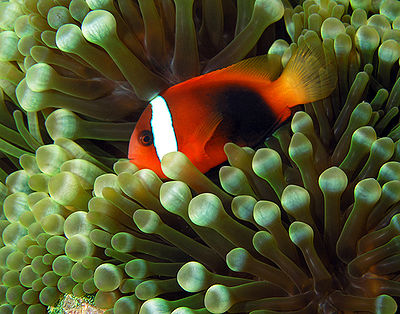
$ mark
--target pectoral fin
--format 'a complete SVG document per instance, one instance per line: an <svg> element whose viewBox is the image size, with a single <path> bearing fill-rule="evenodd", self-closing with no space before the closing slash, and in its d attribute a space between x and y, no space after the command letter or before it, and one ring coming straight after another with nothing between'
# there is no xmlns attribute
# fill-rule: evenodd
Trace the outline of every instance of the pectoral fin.
<svg viewBox="0 0 400 314"><path fill-rule="evenodd" d="M219 126L223 119L222 115L218 112L213 112L209 117L194 130L193 131L193 135L190 137L192 142L187 144L190 146L192 152L194 152L196 156L208 158L205 149L206 144L208 143L213 136L218 126Z"/></svg>
<svg viewBox="0 0 400 314"><path fill-rule="evenodd" d="M201 143L206 144L210 139L213 135L215 131L223 119L222 115L218 112L213 112L208 119L205 120L194 133L194 136L199 139Z"/></svg>

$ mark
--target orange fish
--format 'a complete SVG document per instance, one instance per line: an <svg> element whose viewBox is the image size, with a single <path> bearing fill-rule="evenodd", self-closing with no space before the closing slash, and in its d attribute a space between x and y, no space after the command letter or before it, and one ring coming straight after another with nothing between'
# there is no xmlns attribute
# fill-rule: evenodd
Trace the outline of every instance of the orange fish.
<svg viewBox="0 0 400 314"><path fill-rule="evenodd" d="M177 151L183 152L201 172L205 172L227 160L223 148L225 143L233 142L241 146L253 146L258 144L291 114L290 107L318 100L327 97L337 85L335 71L331 71L324 60L322 48L310 48L303 44L290 59L279 78L274 80L281 70L279 57L275 55L265 55L247 59L228 67L193 78L168 88L153 99L145 109L137 123L130 140L128 157L137 167L150 169L165 179L160 163L164 155L170 152Z"/></svg>

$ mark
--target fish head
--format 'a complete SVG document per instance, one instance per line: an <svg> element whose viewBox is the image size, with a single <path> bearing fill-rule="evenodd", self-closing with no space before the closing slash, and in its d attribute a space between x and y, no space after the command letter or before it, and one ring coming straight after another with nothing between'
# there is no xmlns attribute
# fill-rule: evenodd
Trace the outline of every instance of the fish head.
<svg viewBox="0 0 400 314"><path fill-rule="evenodd" d="M166 178L161 169L161 164L156 152L154 144L154 139L151 124L152 113L151 109L151 105L148 105L140 117L130 138L128 154L128 159L140 169L149 169L153 171L161 178Z"/></svg>

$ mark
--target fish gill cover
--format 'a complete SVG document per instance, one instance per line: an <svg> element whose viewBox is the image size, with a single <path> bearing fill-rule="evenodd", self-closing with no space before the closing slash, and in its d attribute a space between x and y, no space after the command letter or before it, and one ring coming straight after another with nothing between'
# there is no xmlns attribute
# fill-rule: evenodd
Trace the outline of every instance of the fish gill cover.
<svg viewBox="0 0 400 314"><path fill-rule="evenodd" d="M400 126L399 122L400 84L398 77L400 49L400 2L392 0L337 1L221 0L113 0L14 0L0 2L0 190L2 206L0 262L0 313L45 313L67 293L79 297L94 295L94 305L108 313L343 313L356 312L395 313L400 292ZM162 162L163 171L172 180L164 183L150 170L140 170L123 157L135 122L148 101L168 86L203 73L232 64L246 57L266 53L278 55L284 68L300 41L322 44L326 58L335 65L339 84L330 97L301 107L288 122L266 139L264 149L241 148L231 143L224 146L230 164L219 168L219 180L201 173L179 152L166 155Z"/></svg>

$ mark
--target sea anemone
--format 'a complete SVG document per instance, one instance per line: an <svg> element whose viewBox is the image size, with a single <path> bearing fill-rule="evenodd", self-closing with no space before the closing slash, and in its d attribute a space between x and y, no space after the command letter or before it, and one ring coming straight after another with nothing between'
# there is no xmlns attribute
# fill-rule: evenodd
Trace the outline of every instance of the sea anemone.
<svg viewBox="0 0 400 314"><path fill-rule="evenodd" d="M110 313L306 313L361 312L396 313L395 298L400 295L399 266L400 139L398 62L400 54L400 4L396 1L305 1L300 5L288 0L222 1L159 1L25 0L0 3L0 144L0 193L3 209L0 256L1 272L0 313L46 313L46 307L57 303L64 293L79 297L94 295L94 304ZM283 68L301 42L323 50L327 60L338 74L338 86L330 97L298 108L290 120L265 140L265 147L248 148L229 143L224 146L229 163L219 168L219 181L215 177L215 171L205 175L198 171L182 153L170 153L162 159L162 170L171 180L163 183L151 170L139 169L123 157L134 124L147 101L162 90L185 79L229 65L249 56L265 53L278 55Z"/></svg>

